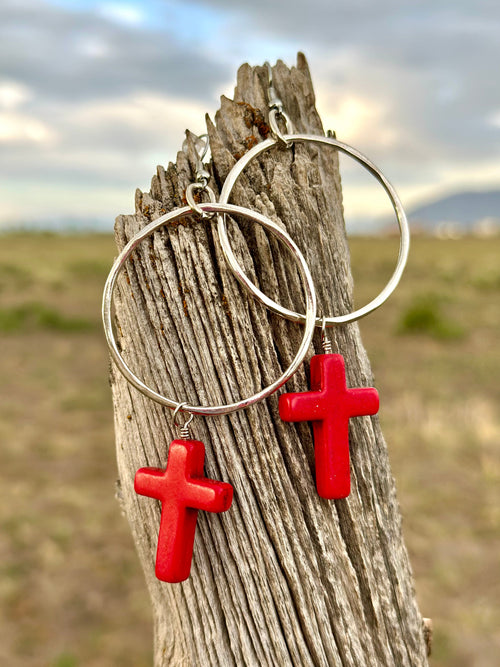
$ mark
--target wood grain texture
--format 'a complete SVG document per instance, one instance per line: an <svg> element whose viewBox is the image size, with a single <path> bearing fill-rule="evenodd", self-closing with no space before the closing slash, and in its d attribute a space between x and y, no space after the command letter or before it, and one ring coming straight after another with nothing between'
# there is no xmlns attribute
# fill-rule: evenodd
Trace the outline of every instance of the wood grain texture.
<svg viewBox="0 0 500 667"><path fill-rule="evenodd" d="M120 495L145 573L155 616L155 662L156 666L305 665L324 666L427 665L422 620L415 601L410 565L401 532L401 521L385 443L376 416L351 419L352 494L346 500L326 501L316 495L311 424L286 424L279 419L276 395L245 411L217 418L195 417L191 436L206 443L206 476L233 484L235 496L231 510L221 515L200 513L190 579L181 584L164 584L153 576L160 511L158 502L134 494L133 477L139 466L165 466L169 442L176 436L170 411L141 396L113 367L112 374ZM292 359L303 335L300 327L269 313L242 290L226 266L218 242L215 224L192 217L155 232L134 254L116 290L116 313L120 344L126 361L148 384L172 398L199 404L229 403L254 393L275 380ZM306 256L315 280L321 312L340 315L352 307L352 281L343 221L338 159L335 150L297 145L289 149L273 149L251 164L235 189L231 202L260 211L287 229ZM216 194L239 155L267 136L267 73L263 67L241 66L233 100L223 98L214 122L207 118L212 156L210 184ZM243 221L230 222L231 240L247 271L269 296L293 309L304 308L302 288L294 262L279 243L256 225ZM115 230L119 249L147 222L182 204L186 186L192 181L195 161L192 140L186 153L179 152L176 164L158 168L149 193L136 192L136 214L117 217ZM297 130L323 135L307 63L301 54L291 71L279 62L274 69L274 86ZM372 386L371 370L356 324L336 328L332 334L333 350L345 356L348 386ZM307 391L308 363L286 384L289 391Z"/></svg>

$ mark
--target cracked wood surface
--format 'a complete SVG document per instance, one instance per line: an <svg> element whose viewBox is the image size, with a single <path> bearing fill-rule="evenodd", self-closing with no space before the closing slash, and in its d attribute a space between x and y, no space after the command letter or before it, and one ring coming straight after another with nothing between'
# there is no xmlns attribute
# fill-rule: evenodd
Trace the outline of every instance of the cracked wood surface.
<svg viewBox="0 0 500 667"><path fill-rule="evenodd" d="M164 584L155 578L154 565L160 514L160 503L133 493L133 478L139 466L165 466L169 442L176 437L171 411L143 397L112 367L112 385L121 501L133 534L153 604L155 623L155 665L363 666L374 665L418 666L427 664L422 622L414 596L411 570L401 531L401 520L385 442L376 416L350 420L352 492L346 500L330 501L319 498L315 490L312 430L310 423L288 424L279 420L277 394L247 410L227 416L194 419L190 434L206 444L206 476L233 484L235 495L231 510L219 515L200 512L190 579L181 584ZM117 334L124 358L143 380L169 397L194 404L229 403L249 395L275 380L292 359L303 335L300 327L271 314L244 292L227 268L218 243L215 223L191 217L157 231L135 251L116 289ZM315 280L321 314L343 314L352 308L352 282L343 219L337 154L333 149L299 144L288 149L273 148L249 166L235 188L230 202L260 211L286 228L305 255ZM239 69L234 101L223 97L214 122L206 118L212 154L210 185L217 194L229 170L248 148L267 137L267 69L245 65ZM278 242L255 224L241 220L228 222L232 244L250 276L272 299L297 310L304 307L303 292L294 261ZM149 193L136 192L136 214L118 216L114 232L119 249L149 221L183 204L186 186L193 180L195 158L192 136L187 151L178 153L176 164L158 168ZM299 53L297 67L290 69L279 62L273 71L275 87L297 131L323 135L307 63ZM355 323L330 330L334 351L345 356L348 386L372 386L371 369ZM308 363L287 384L287 391L306 391ZM316 335L316 352L322 351Z"/></svg>

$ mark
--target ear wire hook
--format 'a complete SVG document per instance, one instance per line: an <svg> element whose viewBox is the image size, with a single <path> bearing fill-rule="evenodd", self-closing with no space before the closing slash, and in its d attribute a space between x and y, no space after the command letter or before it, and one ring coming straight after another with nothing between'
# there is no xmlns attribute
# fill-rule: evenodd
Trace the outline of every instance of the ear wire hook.
<svg viewBox="0 0 500 667"><path fill-rule="evenodd" d="M208 193L209 199L214 204L216 200L215 195L208 185L210 174L205 168L203 162L210 148L208 134L206 133L199 136L195 135L194 147L197 153L196 162L195 181L187 186L186 192L186 201L193 211L203 219L210 219L216 214L208 213L199 207L194 198L195 191L200 191ZM187 146L187 139L182 146L184 150ZM204 141L201 147L199 143Z"/></svg>
<svg viewBox="0 0 500 667"><path fill-rule="evenodd" d="M210 147L209 142L209 138L207 133L201 135L196 139L195 146L198 152L196 167L196 181L203 184L205 186L207 185L210 178L210 174L204 167L204 160L208 152ZM205 140L201 150L198 150L198 146L199 142Z"/></svg>
<svg viewBox="0 0 500 667"><path fill-rule="evenodd" d="M278 139L281 144L287 147L291 146L293 142L286 139L284 135L279 128L278 121L280 119L284 121L287 134L293 134L294 131L292 122L286 113L283 109L283 104L281 100L277 95L273 82L272 68L270 64L267 60L264 64L268 72L268 95L269 99L268 103L269 113L269 122L272 133L276 139Z"/></svg>
<svg viewBox="0 0 500 667"><path fill-rule="evenodd" d="M268 104L269 110L276 109L280 115L283 113L283 104L280 98L278 97L275 89L273 83L272 67L268 61L263 64L267 67L268 75L268 90L269 100Z"/></svg>
<svg viewBox="0 0 500 667"><path fill-rule="evenodd" d="M194 148L196 152L195 181L205 186L206 186L210 178L210 173L204 168L204 161L210 148L209 140L207 132L198 136L191 132L187 131L194 139ZM184 153L188 153L189 138L187 138L183 141L182 149Z"/></svg>

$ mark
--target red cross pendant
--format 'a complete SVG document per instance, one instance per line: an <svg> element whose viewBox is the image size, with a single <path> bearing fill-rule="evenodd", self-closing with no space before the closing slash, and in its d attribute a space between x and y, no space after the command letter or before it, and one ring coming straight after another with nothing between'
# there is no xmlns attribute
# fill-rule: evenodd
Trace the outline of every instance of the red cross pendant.
<svg viewBox="0 0 500 667"><path fill-rule="evenodd" d="M170 446L166 469L156 468L141 468L136 473L134 486L136 493L158 499L162 505L161 520L158 541L155 573L158 579L171 583L181 582L188 578L191 564L198 511L221 512L226 511L232 503L233 489L230 484L208 479L203 476L205 449L202 442L194 440L174 440Z"/></svg>
<svg viewBox="0 0 500 667"><path fill-rule="evenodd" d="M351 417L376 414L379 408L379 393L373 388L363 388L347 389L346 384L344 358L337 354L322 354L314 356L311 360L311 391L302 393L293 393L283 394L279 400L279 411L282 419L289 422L312 421L315 447L316 483L318 493L321 497L329 499L346 498L350 492L350 473L348 424Z"/></svg>

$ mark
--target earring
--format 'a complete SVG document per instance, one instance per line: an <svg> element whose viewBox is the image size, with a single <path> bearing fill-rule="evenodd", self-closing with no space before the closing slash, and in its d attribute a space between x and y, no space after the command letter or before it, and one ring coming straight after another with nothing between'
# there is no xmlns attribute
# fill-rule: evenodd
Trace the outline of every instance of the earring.
<svg viewBox="0 0 500 667"><path fill-rule="evenodd" d="M203 475L205 449L202 442L190 439L189 425L195 414L207 416L228 414L248 407L266 398L278 389L293 375L304 359L314 334L316 317L316 296L311 275L303 256L289 235L271 220L261 214L239 206L216 202L214 193L207 185L209 174L204 170L200 158L197 169L196 182L189 185L186 192L187 205L164 215L148 224L129 241L113 264L104 288L102 313L105 335L114 362L127 381L144 395L162 405L174 410L174 425L178 427L176 419L180 411L189 415L188 421L180 427L180 439L176 439L170 444L166 468L141 468L136 472L134 488L137 493L161 500L162 509L155 570L157 578L172 583L183 581L189 576L192 557L198 511L223 512L230 508L233 496L233 487L228 483L206 479ZM306 306L304 334L299 350L290 365L275 382L251 396L230 404L213 406L193 405L166 397L145 384L129 367L121 355L115 337L112 318L113 294L118 276L134 249L147 237L165 224L177 222L193 214L202 219L211 219L216 214L239 216L261 225L275 236L288 248L297 264L304 287ZM206 203L195 203L194 194L197 190L208 194L210 201Z"/></svg>
<svg viewBox="0 0 500 667"><path fill-rule="evenodd" d="M379 407L378 392L374 388L346 389L344 357L333 353L325 335L326 328L353 322L369 314L382 305L395 289L399 282L407 261L410 239L408 223L401 203L395 190L379 169L365 156L353 147L339 141L335 137L294 133L293 127L274 89L270 64L266 63L269 75L269 122L272 136L257 144L241 157L228 174L222 188L219 200L220 205L228 202L235 184L246 167L257 157L267 151L278 146L289 148L298 143L309 143L331 146L353 158L372 174L382 186L389 197L397 218L400 234L399 252L395 271L382 291L364 307L342 316L317 318L316 326L321 327L324 346L323 354L313 356L311 360L311 388L309 392L284 394L279 398L279 410L281 418L288 422L313 421L315 450L316 484L318 493L322 498L333 499L344 498L350 494L350 474L348 424L351 417L376 414ZM244 273L230 247L224 215L218 215L218 233L222 248L233 272L242 285L273 312L295 322L304 322L304 315L282 307L260 291ZM290 133L282 133L278 123L280 119Z"/></svg>

